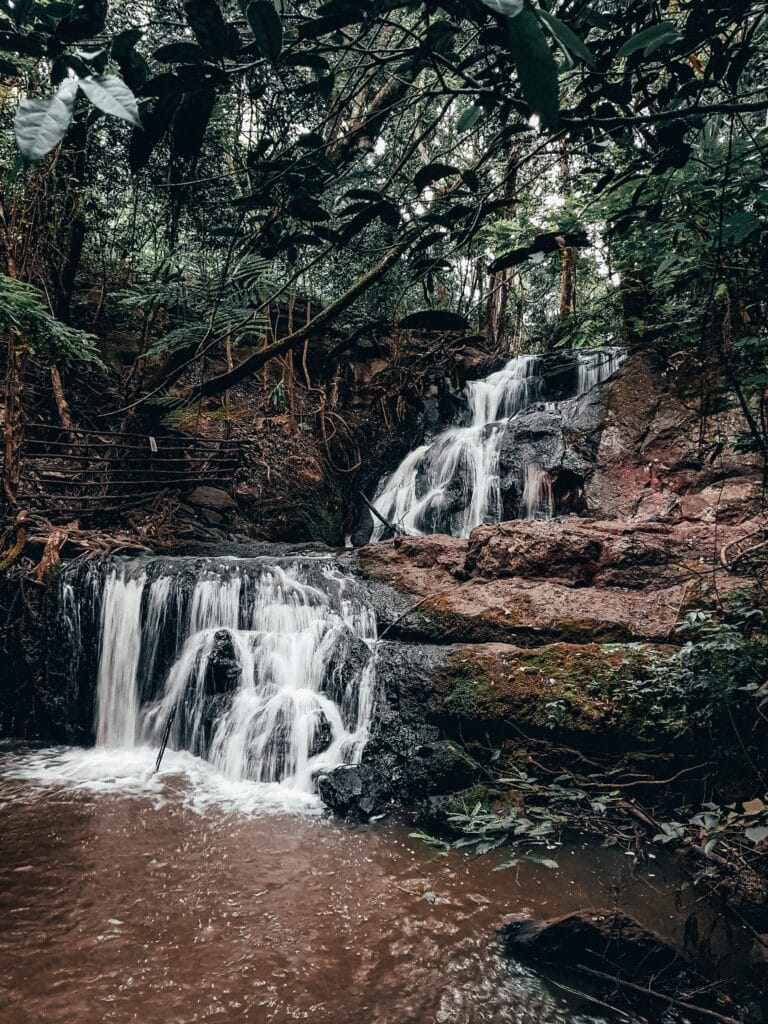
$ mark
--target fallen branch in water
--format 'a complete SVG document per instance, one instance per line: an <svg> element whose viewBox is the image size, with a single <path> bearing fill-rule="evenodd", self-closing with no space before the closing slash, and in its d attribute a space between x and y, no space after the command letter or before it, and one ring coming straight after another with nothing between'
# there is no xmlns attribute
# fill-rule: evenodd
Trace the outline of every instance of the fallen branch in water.
<svg viewBox="0 0 768 1024"><path fill-rule="evenodd" d="M665 1002L677 1008L715 1020L723 1024L743 1024L738 1019L726 1016L716 1012L656 991L596 970L581 964L577 964L575 969L586 974L649 998Z"/></svg>
<svg viewBox="0 0 768 1024"><path fill-rule="evenodd" d="M361 490L360 494L364 502L373 515L386 527L397 536L402 535L402 530L386 520Z"/></svg>
<svg viewBox="0 0 768 1024"><path fill-rule="evenodd" d="M174 704L166 723L158 755L155 766L154 773L158 772L169 740L171 728L173 724L176 715L178 704Z"/></svg>
<svg viewBox="0 0 768 1024"><path fill-rule="evenodd" d="M549 984L557 987L570 994L575 995L585 1000L608 1010L613 1014L617 1014L626 1020L631 1021L630 1015L623 1011L584 991L566 985L561 981L548 977L547 980Z"/></svg>

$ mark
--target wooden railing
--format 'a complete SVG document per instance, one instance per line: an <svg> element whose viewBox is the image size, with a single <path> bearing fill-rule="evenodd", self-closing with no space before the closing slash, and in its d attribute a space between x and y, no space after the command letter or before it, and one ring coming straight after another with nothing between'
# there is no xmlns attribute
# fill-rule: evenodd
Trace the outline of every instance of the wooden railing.
<svg viewBox="0 0 768 1024"><path fill-rule="evenodd" d="M19 505L43 512L53 518L95 517L146 504L163 491L186 492L200 485L216 486L229 491L241 460L241 442L184 436L180 434L154 437L144 434L66 428L44 424L26 424L21 452Z"/></svg>

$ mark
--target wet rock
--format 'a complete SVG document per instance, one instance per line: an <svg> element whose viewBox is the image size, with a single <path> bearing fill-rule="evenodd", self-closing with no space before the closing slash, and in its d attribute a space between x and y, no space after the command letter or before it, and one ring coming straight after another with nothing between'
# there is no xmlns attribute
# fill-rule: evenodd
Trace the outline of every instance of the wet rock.
<svg viewBox="0 0 768 1024"><path fill-rule="evenodd" d="M365 765L339 766L327 774L319 776L317 783L319 796L326 806L340 816L354 820L365 821L376 815L386 812L391 802L391 795L385 781L376 770Z"/></svg>
<svg viewBox="0 0 768 1024"><path fill-rule="evenodd" d="M425 792L444 792L460 789L477 779L481 771L480 767L458 741L445 739L422 745L414 750L414 762L411 767L410 778L411 786Z"/></svg>
<svg viewBox="0 0 768 1024"><path fill-rule="evenodd" d="M399 633L439 642L512 642L526 645L541 644L553 639L571 642L608 641L665 641L675 636L675 626L693 608L716 607L720 598L754 586L750 580L724 570L718 573L715 587L710 573L702 572L702 563L717 566L727 552L736 552L763 528L759 520L719 528L716 544L710 527L702 524L638 524L573 519L560 522L516 521L478 528L467 541L443 536L401 538L367 547L354 554L365 576L396 589L417 608L398 623Z"/></svg>
<svg viewBox="0 0 768 1024"><path fill-rule="evenodd" d="M207 508L203 508L200 513L200 517L207 525L216 526L224 523L224 517L219 513Z"/></svg>
<svg viewBox="0 0 768 1024"><path fill-rule="evenodd" d="M500 524L497 528L482 527L474 531L467 549L466 568L494 578L509 577L528 578L547 577L582 584L594 578L603 549L600 540L588 532L561 523L520 521Z"/></svg>
<svg viewBox="0 0 768 1024"><path fill-rule="evenodd" d="M439 666L445 662L446 652L437 648L382 642L377 653L376 692L376 713L371 724L371 735L363 753L361 765L336 770L327 776L330 781L319 780L318 790L324 802L338 813L363 818L382 811L392 803L411 804L435 794L463 788L476 780L482 769L460 742L444 734L434 717L435 703L433 689Z"/></svg>
<svg viewBox="0 0 768 1024"><path fill-rule="evenodd" d="M313 735L308 750L308 756L312 757L324 752L331 744L333 737L333 732L331 724L324 712L319 710L316 715Z"/></svg>
<svg viewBox="0 0 768 1024"><path fill-rule="evenodd" d="M188 504L198 508L203 508L221 512L236 508L236 503L233 497L227 492L218 488L207 486L197 486L184 498Z"/></svg>
<svg viewBox="0 0 768 1024"><path fill-rule="evenodd" d="M646 706L627 697L626 691L633 681L646 678L656 665L668 663L675 649L668 645L571 644L557 643L535 648L523 648L500 644L457 646L447 649L444 661L436 668L432 691L432 715L467 739L476 736L502 736L509 733L509 721L533 733L588 738L591 746L600 749L629 741L636 746L666 738L679 748L694 741L693 723L671 721L663 728L648 718Z"/></svg>
<svg viewBox="0 0 768 1024"><path fill-rule="evenodd" d="M716 547L711 527L696 523L667 524L588 520L572 517L562 521L539 522L517 521L478 527L468 541L465 570L490 578L548 579L580 586L587 584L634 589L660 586L679 579L686 566L691 574L698 570L702 562L718 563L722 545L737 542L755 532L757 524L749 523L736 527L724 527Z"/></svg>
<svg viewBox="0 0 768 1024"><path fill-rule="evenodd" d="M587 499L590 513L596 518L627 518L673 522L688 520L736 524L760 511L761 469L759 456L735 450L733 440L746 429L738 409L700 416L698 403L681 396L689 373L686 367L678 371L662 367L651 352L631 355L606 389L605 410L593 468L587 481Z"/></svg>
<svg viewBox="0 0 768 1024"><path fill-rule="evenodd" d="M372 656L371 649L366 642L346 626L333 632L328 638L328 642L332 649L327 659L325 674L321 688L340 709L345 726L348 730L354 730L358 715L361 678Z"/></svg>
<svg viewBox="0 0 768 1024"><path fill-rule="evenodd" d="M237 689L240 681L242 670L236 654L230 632L225 629L217 631L214 637L213 647L208 660L205 685L207 693L212 694L230 693Z"/></svg>
<svg viewBox="0 0 768 1024"><path fill-rule="evenodd" d="M653 977L658 985L660 976L667 974L672 981L690 961L685 954L659 935L647 929L630 916L610 910L594 909L537 922L528 918L515 918L502 927L500 934L507 952L519 958L527 958L566 969L581 965L613 974L623 972L638 984Z"/></svg>

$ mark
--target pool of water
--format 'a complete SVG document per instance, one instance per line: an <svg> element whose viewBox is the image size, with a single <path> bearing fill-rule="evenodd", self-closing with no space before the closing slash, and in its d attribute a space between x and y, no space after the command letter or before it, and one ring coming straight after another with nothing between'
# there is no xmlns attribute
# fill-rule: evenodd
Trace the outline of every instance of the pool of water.
<svg viewBox="0 0 768 1024"><path fill-rule="evenodd" d="M505 1024L593 1024L620 1019L501 954L495 932L511 915L549 916L581 908L622 906L646 922L674 933L680 926L674 872L652 861L641 867L621 850L582 845L554 850L558 871L532 865L498 872L499 857L442 856L409 837L407 826L384 821L357 827L326 818L312 797L288 795L282 787L226 782L190 755L169 753L159 776L150 775L155 753L6 748L0 749L0 1016L4 1024L85 1024L89 1022L168 1024L313 1021L319 1024Z"/></svg>

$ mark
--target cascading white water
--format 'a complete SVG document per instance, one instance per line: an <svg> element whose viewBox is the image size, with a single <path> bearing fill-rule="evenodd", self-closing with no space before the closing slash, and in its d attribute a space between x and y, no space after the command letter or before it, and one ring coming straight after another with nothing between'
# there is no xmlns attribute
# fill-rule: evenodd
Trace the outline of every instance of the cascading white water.
<svg viewBox="0 0 768 1024"><path fill-rule="evenodd" d="M522 500L526 513L526 518L530 520L541 518L551 518L553 513L553 492L550 474L535 464L526 465L524 490Z"/></svg>
<svg viewBox="0 0 768 1024"><path fill-rule="evenodd" d="M577 353L578 379L578 394L581 395L586 393L594 387L605 382L617 371L626 356L626 351L618 347L608 347L603 349L586 351Z"/></svg>
<svg viewBox="0 0 768 1024"><path fill-rule="evenodd" d="M466 538L480 524L500 522L505 512L500 471L500 450L510 423L533 406L551 414L558 412L563 400L542 402L544 387L542 357L522 356L510 360L501 370L482 380L468 382L463 393L468 413L468 424L450 427L408 454L397 469L380 484L372 502L384 520L408 535L443 532ZM520 463L516 508L510 514L532 518L550 518L554 513L554 499L551 474L528 455ZM570 365L575 368L576 386L570 397L582 396L614 374L627 354L620 347L578 352ZM389 532L383 522L376 519L370 540L380 541Z"/></svg>
<svg viewBox="0 0 768 1024"><path fill-rule="evenodd" d="M412 451L390 477L384 481L374 499L374 504L388 522L395 523L404 533L416 535L431 531L432 524L444 525L442 513L452 497L451 490L459 486L461 490L461 511L450 516L450 532L460 536L468 536L472 529L484 522L500 519L501 503L498 471L499 443L504 422L538 399L541 387L540 360L535 356L521 356L509 361L503 369L482 380L469 382L463 390L469 412L469 423L465 426L452 427L438 435L435 440ZM377 520L371 540L378 541L385 534L386 527Z"/></svg>
<svg viewBox="0 0 768 1024"><path fill-rule="evenodd" d="M135 578L120 578L116 570L109 579L104 595L102 614L102 628L101 651L97 681L97 742L105 746L121 748L134 746L137 738L139 702L137 675L141 645L141 600L146 578L143 574Z"/></svg>
<svg viewBox="0 0 768 1024"><path fill-rule="evenodd" d="M332 564L306 559L279 565L246 560L153 559L112 562L101 578L98 618L99 644L96 703L96 745L124 750L147 744L157 746L173 711L174 715L170 746L204 757L227 778L275 783L311 794L317 774L359 759L367 739L373 704L376 624L374 614Z"/></svg>

